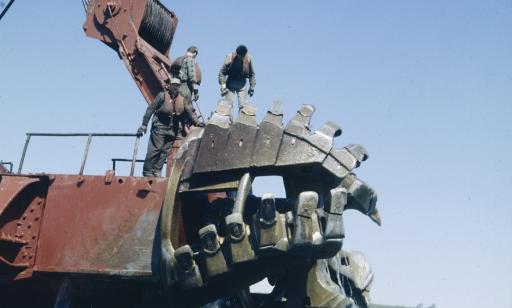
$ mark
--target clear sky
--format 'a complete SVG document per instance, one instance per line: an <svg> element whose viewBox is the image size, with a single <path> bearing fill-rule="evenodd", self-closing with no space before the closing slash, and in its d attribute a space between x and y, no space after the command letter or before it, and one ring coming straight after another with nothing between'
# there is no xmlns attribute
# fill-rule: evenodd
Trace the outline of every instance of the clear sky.
<svg viewBox="0 0 512 308"><path fill-rule="evenodd" d="M375 275L373 298L376 303L413 305L434 303L443 308L460 307L512 307L512 210L509 198L512 179L512 1L233 1L165 1L164 4L176 12L180 21L170 56L179 56L192 44L199 46L198 61L203 71L200 102L203 113L209 114L219 98L217 74L225 55L241 43L246 44L253 57L257 79L256 93L252 101L258 108L258 119L275 98L284 101L285 118L289 119L304 102L318 107L312 123L314 128L329 120L339 123L345 131L336 144L360 143L368 149L371 158L355 172L379 192L379 205L383 220L380 228L358 213L345 213L346 240L344 248L363 251L371 262ZM135 132L140 123L146 104L123 64L112 50L82 33L84 14L80 0L29 1L17 0L0 24L0 159L18 163L26 132ZM30 147L25 170L73 173L78 171L84 141L36 139ZM119 141L101 140L93 142L86 174L103 174L110 166L110 157L129 157L133 139ZM143 157L147 140L146 135L138 157Z"/></svg>

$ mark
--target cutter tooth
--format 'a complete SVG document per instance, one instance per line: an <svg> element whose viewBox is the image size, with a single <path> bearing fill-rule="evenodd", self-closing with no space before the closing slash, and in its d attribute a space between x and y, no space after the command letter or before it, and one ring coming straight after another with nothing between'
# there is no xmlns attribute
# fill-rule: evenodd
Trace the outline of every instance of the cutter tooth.
<svg viewBox="0 0 512 308"><path fill-rule="evenodd" d="M238 118L236 119L236 123L239 123L244 124L250 126L257 127L256 115L256 111L257 111L256 107L251 105L247 104L240 110Z"/></svg>
<svg viewBox="0 0 512 308"><path fill-rule="evenodd" d="M307 139L312 145L321 150L324 154L329 154L334 144L333 138L337 136L341 135L341 128L333 122L327 122L318 130L314 134L310 135Z"/></svg>
<svg viewBox="0 0 512 308"><path fill-rule="evenodd" d="M217 105L216 109L212 114L209 119L207 125L216 125L223 128L229 128L232 123L231 114L231 108L228 102L224 100L220 100Z"/></svg>
<svg viewBox="0 0 512 308"><path fill-rule="evenodd" d="M282 108L282 103L279 101L274 101L271 106L271 107L267 112L262 122L267 122L273 124L278 127L283 128L283 124L282 121L283 117Z"/></svg>
<svg viewBox="0 0 512 308"><path fill-rule="evenodd" d="M361 180L357 178L354 174L350 174L342 181L341 185L347 189L348 196L349 196L347 205L346 206L347 209L355 209L368 216L375 222L380 225L381 223L380 216L377 209L376 205L377 201L377 194L371 187Z"/></svg>
<svg viewBox="0 0 512 308"><path fill-rule="evenodd" d="M350 171L359 166L359 162L355 156L346 148L338 149L333 148L330 152L330 156L334 158L337 162Z"/></svg>
<svg viewBox="0 0 512 308"><path fill-rule="evenodd" d="M344 187L340 187L330 190L330 191L326 201L326 209L325 207L326 221L324 235L326 239L340 239L344 238L343 212L347 203L347 191Z"/></svg>
<svg viewBox="0 0 512 308"><path fill-rule="evenodd" d="M292 236L292 241L293 245L305 245L313 243L313 232L314 230L312 217L317 207L318 201L318 193L311 191L308 191L300 193L295 204L294 213L294 228Z"/></svg>
<svg viewBox="0 0 512 308"><path fill-rule="evenodd" d="M368 159L369 155L367 151L362 145L356 144L350 144L345 147L357 160L359 162L358 167L359 165L359 164L367 159Z"/></svg>
<svg viewBox="0 0 512 308"><path fill-rule="evenodd" d="M305 104L298 110L296 115L291 120L289 123L287 128L290 126L299 126L310 129L309 128L310 122L312 116L315 111L315 107L313 105Z"/></svg>
<svg viewBox="0 0 512 308"><path fill-rule="evenodd" d="M260 207L258 211L259 215L259 221L262 227L269 228L275 225L277 213L276 209L275 200L272 194L267 193L262 196L261 201Z"/></svg>
<svg viewBox="0 0 512 308"><path fill-rule="evenodd" d="M225 272L228 270L225 258L221 249L219 240L216 228L214 224L211 224L206 226L199 230L199 234L201 241L201 246L204 257L205 262L206 270L208 277L214 276Z"/></svg>
<svg viewBox="0 0 512 308"><path fill-rule="evenodd" d="M174 254L177 269L178 279L183 289L189 289L197 287L201 287L203 283L199 269L195 262L193 258L193 251L189 245L185 245L177 249Z"/></svg>
<svg viewBox="0 0 512 308"><path fill-rule="evenodd" d="M257 232L258 244L260 249L263 249L276 246L281 239L287 239L286 234L286 227L285 222L276 209L275 200L272 194L267 193L262 196L260 206L256 218L256 227L254 228Z"/></svg>
<svg viewBox="0 0 512 308"><path fill-rule="evenodd" d="M271 109L268 111L270 112L277 115L281 115L283 114L282 110L283 104L283 102L279 100L275 100L272 102Z"/></svg>
<svg viewBox="0 0 512 308"><path fill-rule="evenodd" d="M282 113L280 111L279 102L276 100L259 125L254 144L253 151L251 154L251 165L254 167L258 167L271 166L275 164L283 136L284 129L282 121L283 117Z"/></svg>
<svg viewBox="0 0 512 308"><path fill-rule="evenodd" d="M238 263L253 260L255 257L254 251L253 251L250 243L246 226L244 223L241 213L234 213L226 216L225 221L229 233L228 237L228 241L230 245L231 255L231 263Z"/></svg>
<svg viewBox="0 0 512 308"><path fill-rule="evenodd" d="M381 227L382 223L379 211L378 210L376 206L371 214L370 212L370 216L369 214L371 220L375 222L379 227L380 225ZM375 203L377 199L377 195L375 198Z"/></svg>
<svg viewBox="0 0 512 308"><path fill-rule="evenodd" d="M308 296L311 307L337 307L342 308L355 307L355 303L351 298L347 297L340 287L332 279L328 267L328 260L320 259L314 263L308 273L306 292Z"/></svg>
<svg viewBox="0 0 512 308"><path fill-rule="evenodd" d="M342 130L340 126L333 122L329 121L325 123L318 131L332 138L334 138L339 136L342 134Z"/></svg>
<svg viewBox="0 0 512 308"><path fill-rule="evenodd" d="M342 215L344 210L347 203L347 190L343 187L336 187L338 188L331 189L328 196L327 197L325 209L328 213L339 215Z"/></svg>

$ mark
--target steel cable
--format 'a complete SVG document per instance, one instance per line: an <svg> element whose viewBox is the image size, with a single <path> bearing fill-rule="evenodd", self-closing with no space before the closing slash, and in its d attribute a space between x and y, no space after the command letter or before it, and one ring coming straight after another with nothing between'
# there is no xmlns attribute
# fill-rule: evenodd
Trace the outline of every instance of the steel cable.
<svg viewBox="0 0 512 308"><path fill-rule="evenodd" d="M173 28L172 17L168 11L162 7L162 4L157 0L149 0L147 3L146 8L139 31L139 35L147 42L163 54L168 49L172 41Z"/></svg>

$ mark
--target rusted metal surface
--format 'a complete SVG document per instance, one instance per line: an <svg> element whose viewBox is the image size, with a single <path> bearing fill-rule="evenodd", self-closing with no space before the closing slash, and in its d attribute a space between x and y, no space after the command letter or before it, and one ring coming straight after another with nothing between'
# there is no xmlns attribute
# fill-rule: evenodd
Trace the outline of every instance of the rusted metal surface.
<svg viewBox="0 0 512 308"><path fill-rule="evenodd" d="M0 178L0 282L3 280L16 280L30 277L32 274L32 268L34 264L37 251L37 245L41 222L44 210L44 205L49 179L47 176L22 176L2 175Z"/></svg>
<svg viewBox="0 0 512 308"><path fill-rule="evenodd" d="M35 269L40 272L79 273L91 273L114 276L152 276L153 250L154 239L165 190L166 178L153 178L96 176L57 175L49 188Z"/></svg>
<svg viewBox="0 0 512 308"><path fill-rule="evenodd" d="M158 93L162 91L169 83L170 62L168 55L178 22L175 13L168 10L157 0L146 0L142 1L130 0L90 0L86 6L87 18L83 28L87 36L98 39L116 51L119 55L148 103L151 103Z"/></svg>

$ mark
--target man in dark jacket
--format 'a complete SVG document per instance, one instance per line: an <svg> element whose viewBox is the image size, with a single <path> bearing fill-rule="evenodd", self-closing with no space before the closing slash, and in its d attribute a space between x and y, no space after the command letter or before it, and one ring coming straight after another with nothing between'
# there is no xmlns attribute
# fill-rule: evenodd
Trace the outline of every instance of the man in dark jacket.
<svg viewBox="0 0 512 308"><path fill-rule="evenodd" d="M247 47L243 45L237 46L236 53L230 53L227 55L223 65L220 70L218 78L221 89L221 94L230 105L232 110L234 96L238 96L238 106L240 111L248 103L247 98L247 92L251 97L253 96L256 83L256 79L251 57L248 53ZM249 90L246 92L246 80L249 79Z"/></svg>
<svg viewBox="0 0 512 308"><path fill-rule="evenodd" d="M148 143L148 148L143 167L143 176L160 176L164 163L173 144L178 134L179 121L186 119L196 126L205 126L197 118L190 105L185 102L183 97L178 94L181 82L177 79L173 79L168 92L164 91L159 93L147 108L141 125L136 134L142 136L147 130L148 123L151 117L153 118L152 123L150 139Z"/></svg>

